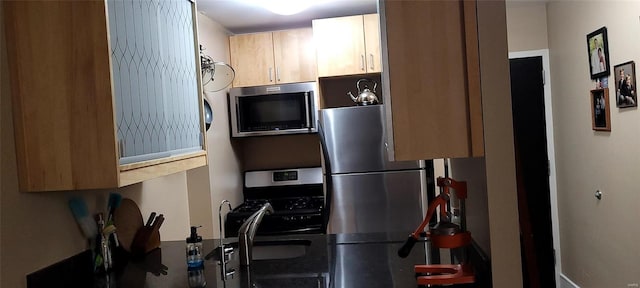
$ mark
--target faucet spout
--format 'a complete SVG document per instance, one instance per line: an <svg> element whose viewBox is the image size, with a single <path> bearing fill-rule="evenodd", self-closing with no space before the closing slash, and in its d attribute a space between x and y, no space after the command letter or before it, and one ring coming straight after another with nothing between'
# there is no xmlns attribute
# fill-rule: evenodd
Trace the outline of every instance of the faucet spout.
<svg viewBox="0 0 640 288"><path fill-rule="evenodd" d="M252 253L253 241L256 232L261 221L265 214L269 214L274 212L274 211L270 203L265 203L260 209L253 214L243 223L238 232L239 238L239 244L240 264L243 266L249 266L251 262L252 258Z"/></svg>

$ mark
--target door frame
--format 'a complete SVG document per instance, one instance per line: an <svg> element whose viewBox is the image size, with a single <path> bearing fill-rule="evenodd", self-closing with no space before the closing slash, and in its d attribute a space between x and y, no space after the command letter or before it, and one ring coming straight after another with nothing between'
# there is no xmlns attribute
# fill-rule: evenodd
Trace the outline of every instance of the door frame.
<svg viewBox="0 0 640 288"><path fill-rule="evenodd" d="M544 74L544 97L547 147L549 162L549 183L552 227L553 247L555 251L555 277L556 287L560 287L561 261L561 254L560 241L558 207L557 186L555 156L555 148L552 101L549 56L549 49L542 49L540 50L533 50L513 52L509 52L509 59L513 59L533 57L542 57L542 61Z"/></svg>

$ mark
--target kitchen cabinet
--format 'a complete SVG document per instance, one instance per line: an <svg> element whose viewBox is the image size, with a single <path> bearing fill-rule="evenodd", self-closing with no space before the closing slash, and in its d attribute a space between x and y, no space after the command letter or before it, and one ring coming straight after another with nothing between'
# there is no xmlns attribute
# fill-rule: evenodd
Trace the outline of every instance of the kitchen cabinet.
<svg viewBox="0 0 640 288"><path fill-rule="evenodd" d="M276 83L286 83L307 82L316 81L316 66L315 49L313 37L313 30L310 28L305 28L301 29L296 29L277 31L273 32L274 60L274 64L276 68Z"/></svg>
<svg viewBox="0 0 640 288"><path fill-rule="evenodd" d="M311 28L303 28L261 33L245 34L230 36L231 64L237 73L233 83L233 87L243 87L290 83L316 81L315 49L313 42L313 33Z"/></svg>
<svg viewBox="0 0 640 288"><path fill-rule="evenodd" d="M365 40L366 62L367 66L366 67L367 73L378 73L382 72L380 45L379 14L367 14L363 16Z"/></svg>
<svg viewBox="0 0 640 288"><path fill-rule="evenodd" d="M484 156L483 119L481 103L481 90L479 46L476 12L476 1L428 1L380 0L380 9L383 67L389 67L382 72L384 102L386 107L387 135L390 158L397 160L411 160Z"/></svg>
<svg viewBox="0 0 640 288"><path fill-rule="evenodd" d="M274 80L273 43L271 31L266 33L259 33L230 36L230 51L231 65L234 69L236 75L233 81L233 86L238 87L257 86L275 84Z"/></svg>
<svg viewBox="0 0 640 288"><path fill-rule="evenodd" d="M325 77L372 73L378 73L382 71L382 67L380 59L380 47L379 18L377 14L370 14L333 18L312 20L314 38L316 45L316 50L318 70L318 77Z"/></svg>
<svg viewBox="0 0 640 288"><path fill-rule="evenodd" d="M207 161L204 139L204 127L200 73L195 20L195 4L189 0L132 3L114 0L101 1L3 1L11 85L19 182L21 191L43 191L115 188L180 171L206 165Z"/></svg>

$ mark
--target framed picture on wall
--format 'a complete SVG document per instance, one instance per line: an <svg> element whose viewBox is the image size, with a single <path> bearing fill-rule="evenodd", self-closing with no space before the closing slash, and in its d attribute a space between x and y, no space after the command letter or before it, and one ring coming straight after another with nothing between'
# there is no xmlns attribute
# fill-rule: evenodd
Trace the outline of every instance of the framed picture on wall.
<svg viewBox="0 0 640 288"><path fill-rule="evenodd" d="M614 66L614 74L616 94L616 103L617 107L621 108L628 107L637 107L637 97L635 69L635 65L634 61L630 61L625 63L619 64Z"/></svg>
<svg viewBox="0 0 640 288"><path fill-rule="evenodd" d="M591 90L590 97L591 102L592 118L592 126L593 130L602 131L611 131L610 114L609 103L609 88L599 89Z"/></svg>
<svg viewBox="0 0 640 288"><path fill-rule="evenodd" d="M587 35L587 45L589 58L590 68L590 79L596 79L610 75L609 60L608 42L607 37L607 32L606 27L603 27Z"/></svg>

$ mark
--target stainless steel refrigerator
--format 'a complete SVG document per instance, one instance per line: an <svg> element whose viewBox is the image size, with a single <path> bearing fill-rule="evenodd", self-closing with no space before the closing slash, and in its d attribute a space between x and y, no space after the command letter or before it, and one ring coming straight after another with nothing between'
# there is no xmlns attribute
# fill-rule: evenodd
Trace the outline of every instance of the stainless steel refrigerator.
<svg viewBox="0 0 640 288"><path fill-rule="evenodd" d="M433 194L433 161L425 161L389 162L387 156L384 105L370 105L327 109L320 110L319 121L319 134L321 139L326 188L325 186L327 233L404 232L399 234L404 237L421 223L424 216L429 195Z"/></svg>

